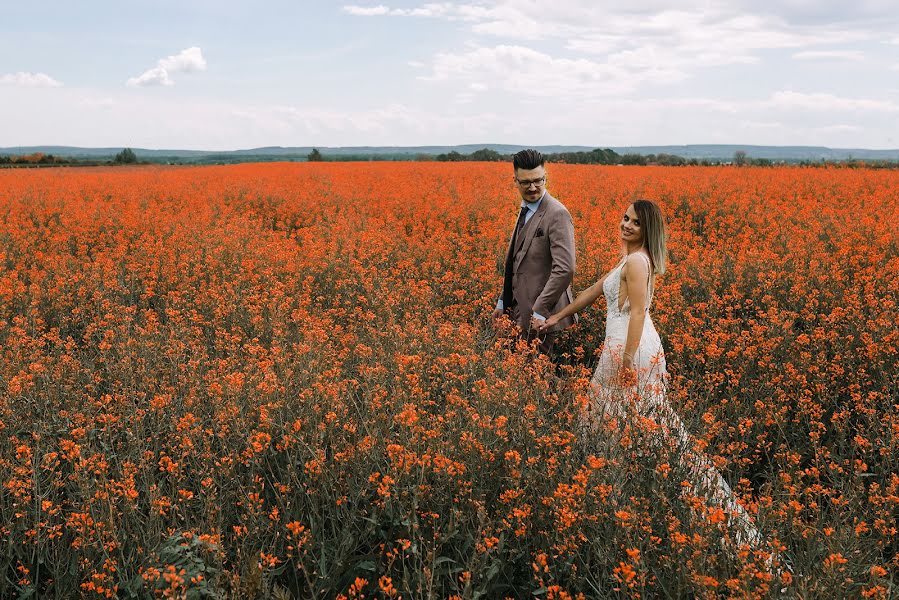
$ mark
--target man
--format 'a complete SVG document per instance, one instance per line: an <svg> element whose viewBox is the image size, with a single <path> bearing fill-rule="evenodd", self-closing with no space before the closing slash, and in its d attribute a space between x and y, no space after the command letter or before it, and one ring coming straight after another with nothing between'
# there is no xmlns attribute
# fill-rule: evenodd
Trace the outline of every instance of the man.
<svg viewBox="0 0 899 600"><path fill-rule="evenodd" d="M546 174L543 154L530 148L516 153L513 158L514 178L521 197L520 213L507 250L503 293L492 316L499 319L504 313L520 326L522 336L529 342L539 337L539 349L547 354L551 351L559 332L573 323L573 318L564 319L544 334L540 334L532 324L532 318L539 322L570 304L573 298L571 288L575 267L575 245L572 219L566 207L546 191Z"/></svg>

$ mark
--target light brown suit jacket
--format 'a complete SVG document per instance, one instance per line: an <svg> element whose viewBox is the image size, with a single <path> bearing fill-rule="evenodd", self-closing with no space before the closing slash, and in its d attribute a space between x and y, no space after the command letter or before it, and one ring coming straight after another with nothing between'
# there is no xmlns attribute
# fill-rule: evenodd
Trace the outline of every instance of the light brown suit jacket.
<svg viewBox="0 0 899 600"><path fill-rule="evenodd" d="M569 212L564 205L546 192L536 212L521 230L513 249L510 242L507 253L513 253L513 296L517 304L512 313L524 332L529 332L532 313L536 312L546 318L562 309L573 301L571 285L575 271L575 245L573 223ZM555 333L574 324L576 316L563 319L548 332Z"/></svg>

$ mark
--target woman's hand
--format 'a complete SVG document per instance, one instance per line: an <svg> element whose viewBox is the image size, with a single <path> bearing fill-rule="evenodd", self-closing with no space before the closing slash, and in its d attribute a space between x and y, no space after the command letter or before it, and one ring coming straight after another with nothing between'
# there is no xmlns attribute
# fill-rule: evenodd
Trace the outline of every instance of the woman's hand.
<svg viewBox="0 0 899 600"><path fill-rule="evenodd" d="M538 330L541 333L546 333L550 328L554 326L558 323L560 319L557 315L552 315L546 319L539 325Z"/></svg>
<svg viewBox="0 0 899 600"><path fill-rule="evenodd" d="M632 368L627 368L622 366L619 370L617 377L619 384L622 388L628 388L635 387L637 383L637 378L636 371Z"/></svg>
<svg viewBox="0 0 899 600"><path fill-rule="evenodd" d="M621 386L626 388L635 386L637 383L637 376L635 368L634 370L633 358L630 354L624 353L622 357L621 365L618 372L617 378Z"/></svg>

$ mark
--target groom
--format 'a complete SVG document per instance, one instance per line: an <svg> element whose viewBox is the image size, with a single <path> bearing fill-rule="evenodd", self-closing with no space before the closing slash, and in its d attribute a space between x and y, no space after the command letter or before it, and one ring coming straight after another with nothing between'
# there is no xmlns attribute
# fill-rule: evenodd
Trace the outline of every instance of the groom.
<svg viewBox="0 0 899 600"><path fill-rule="evenodd" d="M543 335L531 326L532 318L539 322L570 304L573 298L571 288L575 267L575 246L572 219L566 207L546 191L546 173L542 153L528 148L513 155L514 179L521 197L521 207L506 255L503 292L493 313L495 319L505 314L521 327L521 336L529 342L538 337L540 351L549 354L559 332L574 322L572 318L564 319Z"/></svg>

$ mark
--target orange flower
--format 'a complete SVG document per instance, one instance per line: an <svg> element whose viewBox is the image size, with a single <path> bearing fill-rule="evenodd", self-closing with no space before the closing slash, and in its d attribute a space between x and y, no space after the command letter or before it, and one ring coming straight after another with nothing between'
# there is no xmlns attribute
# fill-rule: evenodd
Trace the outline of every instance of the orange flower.
<svg viewBox="0 0 899 600"><path fill-rule="evenodd" d="M776 585L763 557L793 546L841 549L824 560L794 565L807 582L826 581L830 595L888 598L890 564L870 564L871 551L894 547L899 480L892 454L899 432L890 373L899 350L897 244L899 170L861 168L622 167L550 163L551 193L566 202L579 244L575 292L592 285L618 261L617 222L636 191L660 203L668 225L669 270L656 280L651 315L664 340L669 377L661 391L694 436L695 443L733 487L737 500L781 537L764 548L720 549L719 539L733 540L733 518L686 482L681 446L655 443L666 429L655 414L590 422L594 399L590 378L604 339L604 299L582 312L579 325L560 335L552 362L508 338L510 327L489 317L502 284L503 257L517 210L507 164L434 161L0 169L0 443L4 514L0 536L9 541L11 582L39 594L123 595L121 574L141 574L144 593L161 597L279 592L278 582L331 597L387 596L406 589L437 597L503 596L510 589L545 589L547 597L595 596L596 581L613 579L628 596L757 597ZM347 570L351 581L323 573L324 566Z"/></svg>

